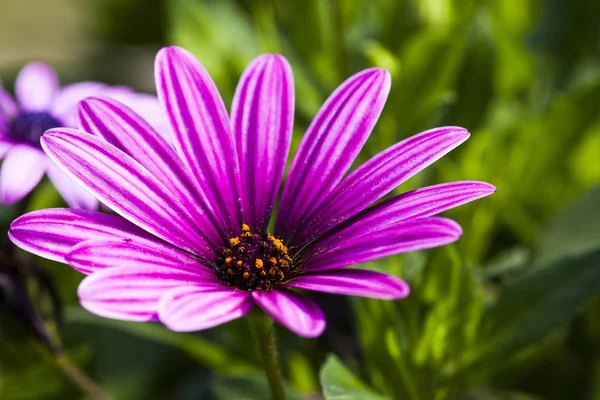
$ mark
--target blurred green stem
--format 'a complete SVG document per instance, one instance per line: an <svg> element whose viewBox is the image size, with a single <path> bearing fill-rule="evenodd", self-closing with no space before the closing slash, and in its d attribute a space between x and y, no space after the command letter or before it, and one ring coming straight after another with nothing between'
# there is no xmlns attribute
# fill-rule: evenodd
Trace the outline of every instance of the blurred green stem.
<svg viewBox="0 0 600 400"><path fill-rule="evenodd" d="M53 355L57 364L72 382L77 385L80 389L90 397L96 400L110 400L110 397L86 374L76 366L64 352L61 352Z"/></svg>
<svg viewBox="0 0 600 400"><path fill-rule="evenodd" d="M63 348L61 340L56 328L43 316L39 308L32 305L32 309L33 315L31 316L38 331L39 335L38 339L44 344L43 348L47 351L46 356L51 356L57 365L70 380L92 399L97 400L111 400L111 398L84 372L74 363L70 359ZM30 195L16 205L16 216L23 215L28 208L29 202L31 195ZM24 253L21 257L21 263L25 266L31 262L31 254ZM28 296L33 295L29 291Z"/></svg>
<svg viewBox="0 0 600 400"><path fill-rule="evenodd" d="M285 395L283 381L279 364L272 318L262 311L253 310L248 315L248 319L258 346L259 353L262 358L271 394L273 400L285 400Z"/></svg>

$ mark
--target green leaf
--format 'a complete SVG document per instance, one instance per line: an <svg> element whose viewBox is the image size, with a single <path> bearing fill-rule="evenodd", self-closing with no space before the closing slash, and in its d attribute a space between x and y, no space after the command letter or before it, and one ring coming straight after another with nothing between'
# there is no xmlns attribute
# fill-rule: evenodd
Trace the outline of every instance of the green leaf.
<svg viewBox="0 0 600 400"><path fill-rule="evenodd" d="M252 373L241 375L220 375L213 378L211 385L217 399L227 400L229 399L260 400L270 398L270 392L264 374L260 373ZM301 396L297 393L292 391L286 387L286 392L288 400L300 400Z"/></svg>
<svg viewBox="0 0 600 400"><path fill-rule="evenodd" d="M191 375L184 384L179 387L173 398L180 400L195 399L236 400L262 400L271 398L270 391L264 373L258 372L239 374L221 374L209 375L201 372ZM286 386L286 398L289 400L302 400L302 395Z"/></svg>
<svg viewBox="0 0 600 400"><path fill-rule="evenodd" d="M501 358L512 355L517 351L537 343L574 316L587 301L600 292L600 249L588 253L566 257L537 269L508 285L502 292L497 302L484 317L481 340L485 341L486 355Z"/></svg>
<svg viewBox="0 0 600 400"><path fill-rule="evenodd" d="M537 246L537 264L543 264L569 254L581 254L591 249L600 247L600 196L600 186L596 186L586 193L583 197L576 201L555 217L541 233Z"/></svg>
<svg viewBox="0 0 600 400"><path fill-rule="evenodd" d="M455 400L536 400L540 398L525 393L513 391L505 390L501 390L489 388L481 388L477 389L471 390L455 398Z"/></svg>
<svg viewBox="0 0 600 400"><path fill-rule="evenodd" d="M323 390L323 394L326 400L383 400L388 398L375 393L361 381L345 366L341 362L335 355L329 355L320 372L320 378Z"/></svg>
<svg viewBox="0 0 600 400"><path fill-rule="evenodd" d="M505 279L507 277L519 276L522 274L523 270L528 264L528 260L530 256L530 251L524 247L516 247L505 251L488 263L478 272L479 276L486 279L501 278Z"/></svg>

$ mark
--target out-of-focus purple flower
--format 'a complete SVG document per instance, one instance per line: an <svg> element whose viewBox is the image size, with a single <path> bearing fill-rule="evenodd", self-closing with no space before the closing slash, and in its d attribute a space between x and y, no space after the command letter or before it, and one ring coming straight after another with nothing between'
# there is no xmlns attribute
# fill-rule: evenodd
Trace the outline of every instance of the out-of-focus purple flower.
<svg viewBox="0 0 600 400"><path fill-rule="evenodd" d="M22 216L13 222L9 235L16 245L41 256L66 263L88 275L79 288L80 303L91 312L107 317L135 321L160 321L175 332L206 329L242 316L256 304L283 325L303 337L316 337L326 328L323 313L315 303L292 289L299 289L384 299L401 299L409 294L409 286L397 277L371 271L344 267L400 253L445 245L458 239L462 229L454 221L432 215L495 192L493 185L474 181L448 183L408 192L371 205L467 139L470 133L459 127L435 128L407 139L378 154L352 172L347 173L372 130L382 110L391 85L388 72L373 67L349 78L330 96L306 132L294 158L284 186L272 235L268 230L290 148L294 109L294 85L290 66L281 55L262 55L250 64L240 80L229 116L215 85L198 60L182 48L170 47L159 52L156 62L157 91L171 128L173 148L135 113L113 100L94 98L84 100L77 111L81 129L52 129L43 136L42 145L50 158L120 216L96 212L59 209L42 210Z"/></svg>
<svg viewBox="0 0 600 400"><path fill-rule="evenodd" d="M0 158L5 158L0 171L0 203L7 205L17 202L30 193L46 174L71 208L98 209L98 200L67 176L49 160L41 149L40 138L46 130L59 127L75 127L76 123L74 113L78 102L89 96L102 95L117 99L128 105L153 124L159 132L166 132L166 128L158 100L155 96L136 93L124 86L110 86L96 82L81 82L60 87L57 75L53 68L43 63L33 62L26 65L19 74L15 83L15 91L17 102L0 86Z"/></svg>

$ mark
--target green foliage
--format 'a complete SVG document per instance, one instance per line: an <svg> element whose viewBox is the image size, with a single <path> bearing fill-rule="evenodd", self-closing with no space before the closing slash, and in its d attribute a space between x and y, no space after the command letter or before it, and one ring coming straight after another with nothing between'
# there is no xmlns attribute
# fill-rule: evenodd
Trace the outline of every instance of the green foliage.
<svg viewBox="0 0 600 400"><path fill-rule="evenodd" d="M194 51L212 75L228 105L245 65L260 52L278 52L288 57L294 71L296 98L294 148L327 95L344 79L363 68L378 66L390 70L393 88L381 117L358 162L411 135L439 125L461 125L473 134L467 143L400 187L397 192L448 181L477 179L493 183L499 189L495 195L446 213L465 229L461 241L443 248L388 258L367 264L368 268L401 276L411 284L411 296L399 302L355 298L344 300L331 296L318 296L328 316L328 329L320 340L302 340L284 329L277 329L284 375L288 381L290 398L305 398L320 391L326 399L489 400L600 399L600 171L600 64L597 23L600 10L598 1L522 0L287 0L188 0L117 2L95 2L101 38L118 45L173 43ZM67 312L62 337L78 364L117 399L264 399L267 394L250 330L244 320L196 334L173 333L158 324L140 324L108 320L88 314L77 305L76 288L82 276L63 265L40 260L53 279ZM3 324L0 333L0 398L15 399L54 398L81 398L80 393L33 338L8 336ZM29 209L62 206L62 201L47 181L30 197ZM0 222L5 227L19 210L7 207L0 211ZM152 43L148 41L149 20L160 24ZM150 18L128 31L129 24L143 14Z"/></svg>
<svg viewBox="0 0 600 400"><path fill-rule="evenodd" d="M329 355L321 370L320 377L323 393L326 400L357 400L361 399L368 400L383 400L387 398L373 392L350 371L343 365L337 357Z"/></svg>

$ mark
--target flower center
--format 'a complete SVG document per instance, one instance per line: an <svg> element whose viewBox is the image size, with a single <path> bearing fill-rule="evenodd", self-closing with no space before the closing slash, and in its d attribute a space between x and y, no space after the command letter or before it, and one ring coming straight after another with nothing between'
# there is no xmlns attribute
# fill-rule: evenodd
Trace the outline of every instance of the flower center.
<svg viewBox="0 0 600 400"><path fill-rule="evenodd" d="M301 271L301 263L294 263L288 254L288 250L281 240L271 235L260 235L251 232L248 225L243 224L241 234L237 237L231 238L229 247L224 248L217 261L217 270L222 280L242 290L272 290L279 284L284 283Z"/></svg>
<svg viewBox="0 0 600 400"><path fill-rule="evenodd" d="M40 147L40 138L46 130L62 126L61 122L47 112L22 112L11 121L8 131L9 138L18 142L23 142L35 145Z"/></svg>

